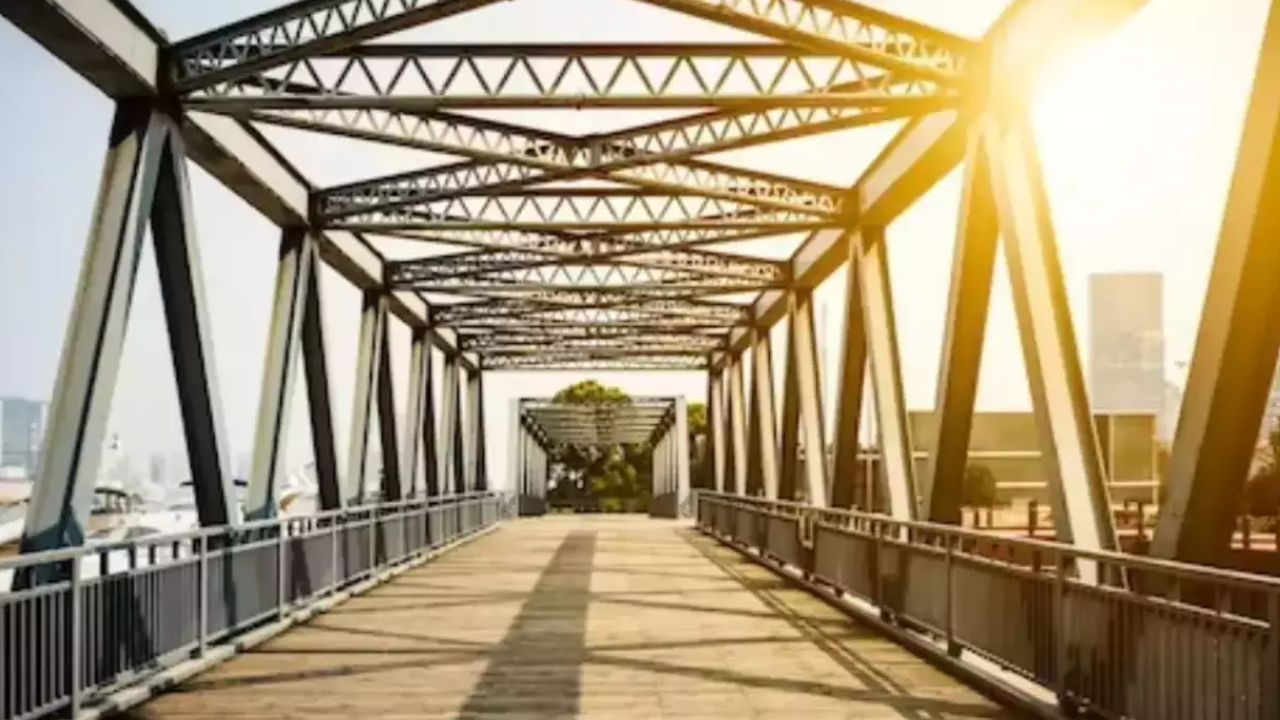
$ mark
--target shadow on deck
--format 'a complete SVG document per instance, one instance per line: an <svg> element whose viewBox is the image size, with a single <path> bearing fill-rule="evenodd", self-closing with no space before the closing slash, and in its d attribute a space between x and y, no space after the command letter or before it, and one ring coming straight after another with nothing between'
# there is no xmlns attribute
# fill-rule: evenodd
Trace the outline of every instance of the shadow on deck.
<svg viewBox="0 0 1280 720"><path fill-rule="evenodd" d="M687 527L668 522L618 517L556 517L510 523L502 530L409 573L180 686L128 715L134 718L287 718L368 717L569 719L574 718L900 718L915 720L1016 717L883 637L861 627L821 601Z"/></svg>

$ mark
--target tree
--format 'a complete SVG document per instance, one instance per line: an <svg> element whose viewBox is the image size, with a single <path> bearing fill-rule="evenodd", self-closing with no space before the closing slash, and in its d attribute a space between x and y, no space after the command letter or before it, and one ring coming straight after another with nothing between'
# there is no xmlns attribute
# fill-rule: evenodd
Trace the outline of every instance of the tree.
<svg viewBox="0 0 1280 720"><path fill-rule="evenodd" d="M980 507L991 508L997 501L997 485L994 473L985 465L974 463L966 466L965 472L962 484L962 504L971 507Z"/></svg>
<svg viewBox="0 0 1280 720"><path fill-rule="evenodd" d="M1245 515L1257 517L1274 517L1280 509L1280 426L1276 426L1269 432L1267 445L1260 449L1255 459L1254 468L1244 490L1242 497L1242 509Z"/></svg>
<svg viewBox="0 0 1280 720"><path fill-rule="evenodd" d="M555 495L563 500L581 500L586 499L602 501L604 505L635 505L646 501L651 493L651 448L647 442L602 448L565 447L558 450L553 460L562 464L571 481ZM595 380L585 380L563 388L553 396L553 402L572 405L625 405L631 403L631 398L619 388L602 384Z"/></svg>
<svg viewBox="0 0 1280 720"><path fill-rule="evenodd" d="M711 469L709 465L710 461L707 451L706 437L708 430L707 410L705 404L697 402L687 403L687 420L689 451L689 463L691 472L696 484L699 477L707 479L705 483L710 488Z"/></svg>

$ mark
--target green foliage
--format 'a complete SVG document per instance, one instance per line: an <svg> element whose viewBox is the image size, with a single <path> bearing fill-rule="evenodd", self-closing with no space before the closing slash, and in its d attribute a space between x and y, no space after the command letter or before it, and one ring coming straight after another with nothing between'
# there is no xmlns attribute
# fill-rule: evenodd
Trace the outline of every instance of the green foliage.
<svg viewBox="0 0 1280 720"><path fill-rule="evenodd" d="M553 459L563 464L570 482L556 486L555 499L568 500L592 500L609 501L600 506L632 506L638 501L646 501L650 493L652 467L650 446L646 443L600 448L563 448ZM565 404L631 404L631 398L620 388L604 385L595 380L585 380L563 388L553 396L553 402Z"/></svg>
<svg viewBox="0 0 1280 720"><path fill-rule="evenodd" d="M1269 434L1267 447L1262 450L1254 470L1245 487L1242 499L1242 509L1246 515L1257 517L1275 517L1280 509L1280 427L1275 427Z"/></svg>
<svg viewBox="0 0 1280 720"><path fill-rule="evenodd" d="M691 437L704 436L707 432L707 410L704 403L696 402L687 403L687 418L688 432Z"/></svg>
<svg viewBox="0 0 1280 720"><path fill-rule="evenodd" d="M974 463L966 466L962 487L962 504L971 507L991 507L995 505L997 498L997 490L995 474L985 465Z"/></svg>
<svg viewBox="0 0 1280 720"><path fill-rule="evenodd" d="M585 380L566 387L557 392L553 398L553 402L567 404L631 404L631 398L618 387L606 386L595 380Z"/></svg>

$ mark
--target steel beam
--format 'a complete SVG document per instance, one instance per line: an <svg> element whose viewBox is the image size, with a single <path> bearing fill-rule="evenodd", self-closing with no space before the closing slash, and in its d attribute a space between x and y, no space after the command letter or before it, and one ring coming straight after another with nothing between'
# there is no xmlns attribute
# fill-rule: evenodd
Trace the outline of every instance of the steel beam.
<svg viewBox="0 0 1280 720"><path fill-rule="evenodd" d="M1088 550L1112 550L1118 547L1106 478L1082 374L1050 213L1030 124L1015 110L1008 114L989 114L983 121L984 141L991 165L992 186L1011 279L1015 309L1053 508L1057 539Z"/></svg>
<svg viewBox="0 0 1280 720"><path fill-rule="evenodd" d="M1167 485L1150 551L1155 556L1195 563L1218 564L1229 550L1244 487L1248 477L1280 347L1280 313L1276 312L1280 282L1280 208L1280 163L1276 162L1280 146L1280 4L1270 8L1230 191L1223 218L1168 471Z"/></svg>
<svg viewBox="0 0 1280 720"><path fill-rule="evenodd" d="M817 507L826 507L829 493L827 479L826 446L823 422L820 371L811 290L793 290L789 309L790 349L787 366L795 368L794 383L788 390L795 393L795 421L799 424L791 436L798 440L797 446L805 449L803 484L797 483L804 492L803 500Z"/></svg>
<svg viewBox="0 0 1280 720"><path fill-rule="evenodd" d="M856 487L859 479L864 486L875 482L875 478L867 477L858 456L861 444L860 427L863 411L868 350L860 268L862 251L857 246L861 235L855 234L850 241L846 275L845 316L845 330L843 339L836 411L834 447L834 474L831 484L830 506L840 509L852 508L857 504ZM862 507L867 511L873 511L871 507Z"/></svg>
<svg viewBox="0 0 1280 720"><path fill-rule="evenodd" d="M774 402L774 388L771 338L767 328L756 328L752 349L752 414L751 421L752 435L749 441L749 454L748 463L749 473L748 486L763 493L764 497L776 499L779 491L778 474L778 438Z"/></svg>
<svg viewBox="0 0 1280 720"><path fill-rule="evenodd" d="M972 50L972 42L855 2L815 2L811 0L773 0L763 3L756 0L642 0L647 3L727 25L746 32L770 37L788 44L814 51L834 53L861 63L885 68L906 76L940 82L951 82L957 80L966 55Z"/></svg>
<svg viewBox="0 0 1280 720"><path fill-rule="evenodd" d="M960 524L971 430L992 287L999 228L991 186L989 165L980 130L971 131L966 160L960 211L952 262L951 279L935 403L935 429L929 445L925 470L921 480L921 516L930 522Z"/></svg>
<svg viewBox="0 0 1280 720"><path fill-rule="evenodd" d="M309 416L321 510L337 510L346 507L346 498L338 465L325 337L321 305L321 286L318 279L319 257L313 257L308 281L301 334L302 352L308 396ZM310 251L314 256L318 252L313 244Z"/></svg>
<svg viewBox="0 0 1280 720"><path fill-rule="evenodd" d="M425 481L423 487L419 486L420 468L432 464L434 447L430 443L424 448L424 426L429 415L434 414L434 407L430 402L429 388L432 382L430 371L431 348L427 330L412 330L411 335L407 405L401 443L402 453L400 464L407 497L418 497L425 493Z"/></svg>
<svg viewBox="0 0 1280 720"><path fill-rule="evenodd" d="M730 477L732 481L732 492L737 495L746 495L748 490L748 447L744 369L744 359L739 356L732 360L729 369L729 393L728 404L731 439L730 448Z"/></svg>
<svg viewBox="0 0 1280 720"><path fill-rule="evenodd" d="M858 254L852 261L856 263L863 306L863 316L870 373L874 394L880 454L888 491L890 515L899 520L914 520L917 516L918 504L912 442L905 400L885 234L883 228L863 225L859 230Z"/></svg>
<svg viewBox="0 0 1280 720"><path fill-rule="evenodd" d="M381 336L378 347L379 357L376 377L377 381L376 389L378 421L382 455L382 475L380 481L381 501L399 501L405 497L404 479L407 474L412 484L412 467L402 467L399 449L399 432L397 424L394 381L391 360L389 319L384 315Z"/></svg>
<svg viewBox="0 0 1280 720"><path fill-rule="evenodd" d="M40 475L33 487L21 541L21 552L36 552L83 544L97 474L102 443L121 357L136 274L167 132L165 122L137 103L118 105L108 140L108 147L71 315L64 341L42 446Z"/></svg>
<svg viewBox="0 0 1280 720"><path fill-rule="evenodd" d="M472 478L471 489L475 491L486 491L489 485L487 471L486 425L484 413L483 374L479 369L470 373L468 377L468 435L473 451L470 458Z"/></svg>
<svg viewBox="0 0 1280 720"><path fill-rule="evenodd" d="M950 77L918 77L909 85L891 71L873 75L851 58L800 52L781 44L672 44L656 45L530 44L514 45L442 44L417 45L382 43L349 48L343 52L305 56L261 74L197 89L184 97L187 106L237 112L302 108L399 110L408 112L487 108L688 108L867 107L886 109L915 106ZM845 47L857 50L856 38Z"/></svg>
<svg viewBox="0 0 1280 720"><path fill-rule="evenodd" d="M398 31L423 25L491 4L498 0L399 0L393 3L374 0L296 0L291 3L209 31L183 41L172 48L176 89L186 91L244 78L278 65L321 53L338 51Z"/></svg>
<svg viewBox="0 0 1280 720"><path fill-rule="evenodd" d="M387 302L384 295L374 292L367 292L362 296L361 318L357 340L357 358L355 375L352 382L353 394L347 472L344 497L348 506L363 505L367 498L366 479L369 436L380 372L382 339L386 329Z"/></svg>
<svg viewBox="0 0 1280 720"><path fill-rule="evenodd" d="M283 233L277 264L276 280L256 425L253 458L250 472L245 514L246 520L257 520L275 517L279 507L280 493L278 477L287 431L295 368L301 342L303 320L315 253L312 247L313 240L304 228L286 228Z"/></svg>

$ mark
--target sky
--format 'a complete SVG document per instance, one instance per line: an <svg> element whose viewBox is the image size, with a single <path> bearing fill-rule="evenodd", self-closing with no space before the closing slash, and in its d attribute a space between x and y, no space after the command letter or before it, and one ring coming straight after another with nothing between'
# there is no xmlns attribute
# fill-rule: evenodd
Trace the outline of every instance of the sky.
<svg viewBox="0 0 1280 720"><path fill-rule="evenodd" d="M1082 356L1088 358L1087 275L1098 272L1155 271L1165 275L1166 372L1176 381L1193 345L1268 3L1264 0L1153 0L1124 27L1045 70L1034 102L1033 116ZM0 20L0 268L0 395L49 398L98 183L112 103L11 26ZM251 450L279 234L272 224L193 165L192 189L214 340L214 357L233 462L239 465ZM750 40L750 36L629 0L516 0L399 34L395 40L418 42L661 42ZM890 260L908 406L928 409L933 403L960 186L959 170L940 183L888 229ZM141 267L109 428L120 435L131 455L182 457L181 427L150 248ZM848 185L899 126L892 124L714 156L721 162ZM266 127L264 131L314 183L325 185L437 164L453 158ZM1029 401L1006 276L1000 263L979 390L979 409L1026 409ZM327 269L321 276L340 455L346 452L360 293ZM514 397L548 395L585 374L490 373L485 386L491 478L505 483L510 403ZM172 38L184 37L272 6L271 0L225 0L209 3L136 0L139 8ZM978 37L1003 6L1004 0L881 0L871 4L962 34ZM838 272L817 291L826 407L830 413L843 315L843 273ZM581 134L654 119L654 112L548 111L518 115L494 111L491 115ZM705 396L706 376L696 373L591 373L634 394ZM285 468L295 468L310 458L302 379L294 392ZM396 320L392 325L393 374L399 389L407 383L408 330ZM734 248L770 257L788 256L798 237ZM376 241L389 258L427 254L406 242ZM784 323L773 330L775 382L781 385Z"/></svg>

